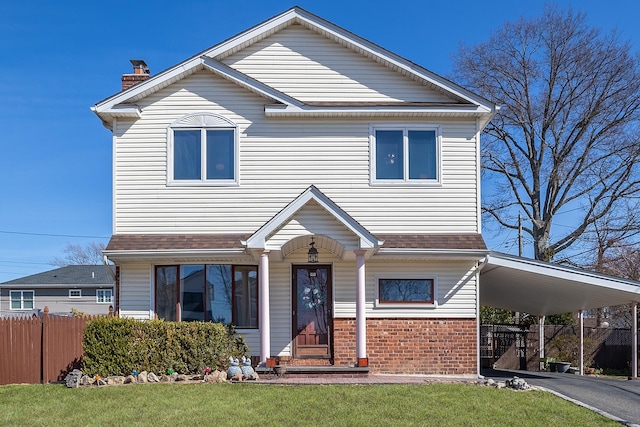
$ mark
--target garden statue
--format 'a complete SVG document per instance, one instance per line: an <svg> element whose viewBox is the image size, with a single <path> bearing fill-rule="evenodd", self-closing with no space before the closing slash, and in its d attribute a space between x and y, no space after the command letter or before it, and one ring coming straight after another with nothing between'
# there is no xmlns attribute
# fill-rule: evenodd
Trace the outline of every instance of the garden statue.
<svg viewBox="0 0 640 427"><path fill-rule="evenodd" d="M252 358L243 356L242 359L242 365L241 369L244 379L252 380L256 380L258 379L258 375L257 374L254 370L251 365L251 359Z"/></svg>
<svg viewBox="0 0 640 427"><path fill-rule="evenodd" d="M236 379L242 380L243 378L242 370L239 366L239 362L237 358L229 357L230 366L229 367L227 371L227 379L231 380Z"/></svg>

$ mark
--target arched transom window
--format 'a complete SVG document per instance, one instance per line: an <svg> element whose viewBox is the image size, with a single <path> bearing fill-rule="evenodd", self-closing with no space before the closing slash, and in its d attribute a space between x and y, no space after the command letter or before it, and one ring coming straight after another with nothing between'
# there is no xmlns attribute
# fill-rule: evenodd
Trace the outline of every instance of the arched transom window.
<svg viewBox="0 0 640 427"><path fill-rule="evenodd" d="M228 119L219 115L211 113L196 113L182 117L171 124L168 130L168 183L175 185L236 185L238 181L238 126Z"/></svg>

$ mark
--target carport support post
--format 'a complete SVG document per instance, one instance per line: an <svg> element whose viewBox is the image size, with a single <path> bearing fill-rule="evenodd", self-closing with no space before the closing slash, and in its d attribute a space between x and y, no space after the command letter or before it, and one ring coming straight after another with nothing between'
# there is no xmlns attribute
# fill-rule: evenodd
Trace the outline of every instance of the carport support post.
<svg viewBox="0 0 640 427"><path fill-rule="evenodd" d="M584 315L583 310L580 310L579 313L580 335L580 355L579 368L580 372L579 375L583 375L584 373Z"/></svg>
<svg viewBox="0 0 640 427"><path fill-rule="evenodd" d="M638 327L637 302L632 303L632 378L636 379L638 375L638 351L637 353L638 345Z"/></svg>
<svg viewBox="0 0 640 427"><path fill-rule="evenodd" d="M540 316L538 317L539 337L539 352L540 360L544 359L546 357L545 354L545 341L544 326L545 316ZM542 371L542 367L541 365L541 369Z"/></svg>

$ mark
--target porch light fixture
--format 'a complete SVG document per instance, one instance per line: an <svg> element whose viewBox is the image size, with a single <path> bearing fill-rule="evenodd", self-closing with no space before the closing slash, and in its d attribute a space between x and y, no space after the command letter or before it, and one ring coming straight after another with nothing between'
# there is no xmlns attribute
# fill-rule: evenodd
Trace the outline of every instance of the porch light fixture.
<svg viewBox="0 0 640 427"><path fill-rule="evenodd" d="M318 261L318 251L314 246L315 244L313 236L310 245L311 246L308 251L308 262L311 263L317 263Z"/></svg>

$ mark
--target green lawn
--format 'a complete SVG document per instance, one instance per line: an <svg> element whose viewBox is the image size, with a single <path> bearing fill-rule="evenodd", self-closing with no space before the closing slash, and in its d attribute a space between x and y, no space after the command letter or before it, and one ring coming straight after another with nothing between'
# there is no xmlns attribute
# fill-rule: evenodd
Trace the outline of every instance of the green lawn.
<svg viewBox="0 0 640 427"><path fill-rule="evenodd" d="M546 393L537 391L517 392L505 389L458 384L406 385L367 385L284 386L249 383L231 384L144 384L114 387L68 389L62 385L16 385L0 387L0 425L109 426L147 425L152 426L316 426L524 426L620 426L615 422L604 418L588 410Z"/></svg>

